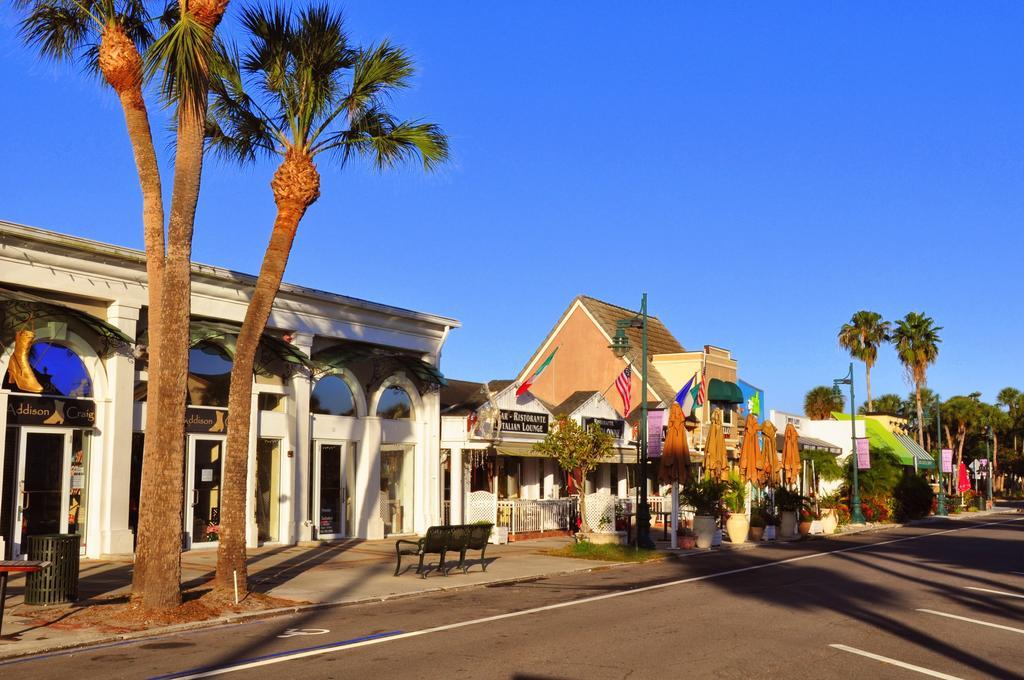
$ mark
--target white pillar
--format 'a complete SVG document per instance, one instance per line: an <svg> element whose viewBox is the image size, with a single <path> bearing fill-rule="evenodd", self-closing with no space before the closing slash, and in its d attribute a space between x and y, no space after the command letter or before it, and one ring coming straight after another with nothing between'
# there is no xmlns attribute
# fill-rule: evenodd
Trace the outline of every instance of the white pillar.
<svg viewBox="0 0 1024 680"><path fill-rule="evenodd" d="M312 528L314 519L309 517L309 506L312 487L309 477L312 467L310 397L312 384L309 376L303 372L296 372L291 378L288 416L293 421L291 446L292 456L287 458L287 464L283 466L281 489L286 491L288 498L281 510L282 515L292 518L281 540L286 543L312 540ZM310 334L296 334L291 343L306 354L311 356L314 336Z"/></svg>
<svg viewBox="0 0 1024 680"><path fill-rule="evenodd" d="M97 518L87 530L90 538L98 536L93 527L99 528L99 545L93 540L88 540L87 554L92 557L103 555L130 555L133 551L133 536L128 524L134 398L135 364L131 357L116 353L104 361L107 378L107 401L102 406L106 415L101 423L100 446L94 448L90 455L102 458L98 483L91 483L90 495L99 501L99 512L92 516ZM107 321L134 338L140 310L138 306L116 303L108 306ZM88 501L91 508L97 508L94 503Z"/></svg>
<svg viewBox="0 0 1024 680"><path fill-rule="evenodd" d="M463 517L463 474L462 451L461 447L451 447L449 464L450 466L450 520L452 524L461 524L464 522Z"/></svg>
<svg viewBox="0 0 1024 680"><path fill-rule="evenodd" d="M628 480L628 465L624 464L617 464L617 491L616 495L620 498L627 498L629 495Z"/></svg>
<svg viewBox="0 0 1024 680"><path fill-rule="evenodd" d="M611 477L611 464L605 464L603 463L598 465L598 490L603 491L607 490L610 494L612 490Z"/></svg>
<svg viewBox="0 0 1024 680"><path fill-rule="evenodd" d="M354 520L357 530L356 537L371 539L384 539L384 523L381 517L379 504L380 498L381 461L380 450L382 439L382 427L381 418L374 416L367 416L364 420L363 436L359 446L359 453L357 458L356 481L357 501L354 516Z"/></svg>
<svg viewBox="0 0 1024 680"><path fill-rule="evenodd" d="M544 471L543 469L544 477L545 497L553 499L558 497L559 488L557 482L557 466L554 460L545 458L543 461Z"/></svg>

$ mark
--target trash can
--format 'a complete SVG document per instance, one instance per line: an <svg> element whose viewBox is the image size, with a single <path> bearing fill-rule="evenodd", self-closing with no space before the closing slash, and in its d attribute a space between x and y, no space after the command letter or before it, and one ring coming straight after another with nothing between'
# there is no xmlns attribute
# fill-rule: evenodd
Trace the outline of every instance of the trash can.
<svg viewBox="0 0 1024 680"><path fill-rule="evenodd" d="M77 601L78 594L80 534L51 534L27 537L26 545L29 559L50 562L49 566L37 572L27 574L24 602L30 605L47 605Z"/></svg>

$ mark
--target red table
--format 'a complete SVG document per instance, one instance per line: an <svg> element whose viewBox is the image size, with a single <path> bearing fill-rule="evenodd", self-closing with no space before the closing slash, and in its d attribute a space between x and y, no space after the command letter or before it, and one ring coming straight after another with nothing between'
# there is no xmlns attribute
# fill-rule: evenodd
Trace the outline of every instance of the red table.
<svg viewBox="0 0 1024 680"><path fill-rule="evenodd" d="M0 634L2 634L2 626L7 590L7 585L10 572L28 573L37 572L49 566L51 562L45 561L17 560L0 560Z"/></svg>

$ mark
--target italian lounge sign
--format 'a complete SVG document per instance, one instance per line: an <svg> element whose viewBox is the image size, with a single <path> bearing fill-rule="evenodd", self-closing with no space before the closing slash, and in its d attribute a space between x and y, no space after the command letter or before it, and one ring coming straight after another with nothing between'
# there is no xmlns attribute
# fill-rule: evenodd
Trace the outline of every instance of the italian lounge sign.
<svg viewBox="0 0 1024 680"><path fill-rule="evenodd" d="M624 421L615 419L609 419L594 417L583 417L582 422L584 429L589 429L592 424L596 424L601 430L617 439L621 439L624 431Z"/></svg>
<svg viewBox="0 0 1024 680"><path fill-rule="evenodd" d="M501 409L501 432L506 433L548 434L548 414Z"/></svg>
<svg viewBox="0 0 1024 680"><path fill-rule="evenodd" d="M96 411L94 403L88 400L45 397L11 396L7 399L8 424L35 426L80 427L95 427Z"/></svg>
<svg viewBox="0 0 1024 680"><path fill-rule="evenodd" d="M217 410L191 407L187 407L186 411L185 426L186 432L195 433L224 434L227 430L227 412L223 410Z"/></svg>

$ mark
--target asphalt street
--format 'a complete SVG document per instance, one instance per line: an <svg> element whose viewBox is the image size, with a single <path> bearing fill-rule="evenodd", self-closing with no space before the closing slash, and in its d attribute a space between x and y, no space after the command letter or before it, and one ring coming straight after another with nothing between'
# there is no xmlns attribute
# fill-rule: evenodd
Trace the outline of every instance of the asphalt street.
<svg viewBox="0 0 1024 680"><path fill-rule="evenodd" d="M862 678L867 677L1024 678L1024 516L998 515L972 520L948 520L880 532L707 554L645 565L597 568L590 573L414 597L384 603L334 608L0 663L0 678L304 678L590 678Z"/></svg>

